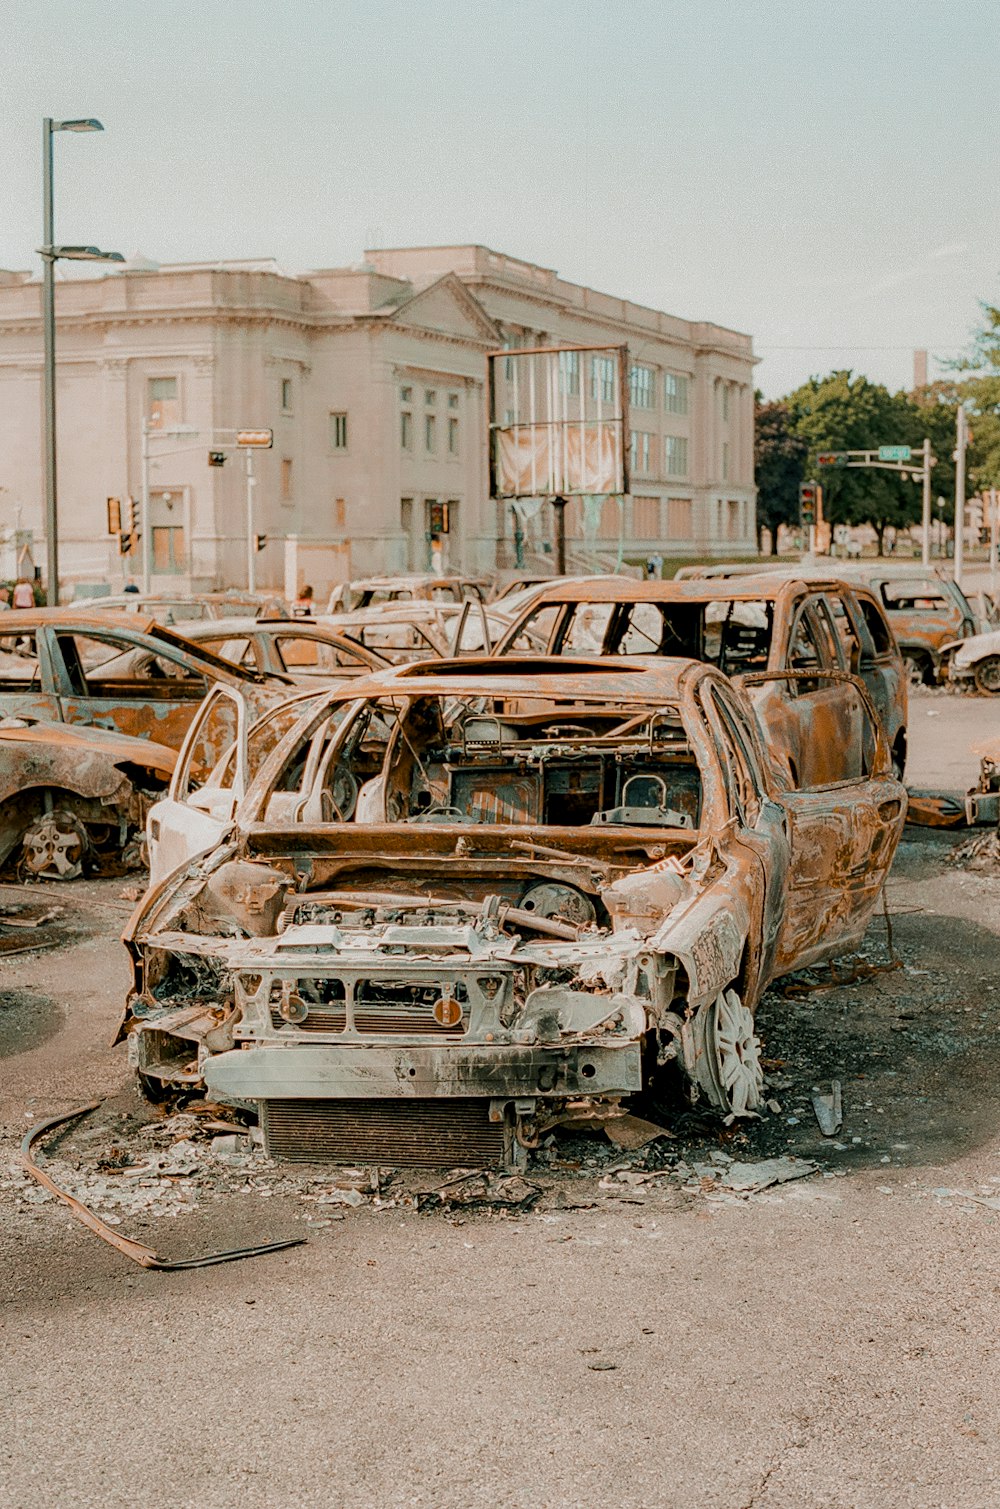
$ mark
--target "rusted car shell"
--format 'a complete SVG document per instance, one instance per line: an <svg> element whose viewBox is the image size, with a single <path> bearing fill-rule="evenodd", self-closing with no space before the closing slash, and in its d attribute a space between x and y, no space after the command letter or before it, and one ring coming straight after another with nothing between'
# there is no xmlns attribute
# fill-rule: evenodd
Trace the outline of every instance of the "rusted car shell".
<svg viewBox="0 0 1000 1509"><path fill-rule="evenodd" d="M944 666L942 653L952 640L973 636L982 625L964 592L943 567L926 569L919 562L851 561L822 562L813 558L792 566L764 559L758 564L735 563L681 568L674 580L702 580L736 579L761 572L780 577L811 579L835 575L849 584L862 583L877 594L914 682L940 680ZM939 605L894 607L892 589L894 584L932 582L935 594L945 600Z"/></svg>
<svg viewBox="0 0 1000 1509"><path fill-rule="evenodd" d="M139 1073L176 1087L205 1084L219 1098L263 1103L267 1138L284 1145L278 1121L305 1103L385 1106L402 1100L475 1102L528 1139L575 1104L613 1106L642 1087L651 1063L680 1062L692 1083L722 1109L751 1110L761 1087L751 1010L770 978L857 943L874 909L905 818L905 789L891 776L886 742L863 684L842 671L828 676L852 688L872 735L871 761L855 780L807 792L782 792L746 696L713 667L690 661L659 661L655 667L551 660L423 664L383 675L315 703L260 770L218 848L167 877L147 895L125 932L136 968L130 1011L130 1054ZM543 717L553 720L553 752L523 752L550 772L592 709L619 709L624 731L613 758L647 765L659 724L684 730L675 752L698 772L702 797L697 827L639 821L628 806L614 822L555 823L383 820L278 823L266 815L272 789L305 737L326 740L324 713L349 699L352 707L325 748L333 762L370 700L414 707L428 697L515 710L540 739ZM300 1012L297 982L345 991L418 988L467 1002L468 1026L459 1031L383 1024L363 1029L354 1016L325 1024L341 995L319 995L335 1005ZM585 896L596 922L533 930L517 897L542 885ZM721 1043L720 1012L739 1035L742 1069ZM299 920L302 907L318 910L319 920Z"/></svg>
<svg viewBox="0 0 1000 1509"><path fill-rule="evenodd" d="M363 610L370 606L399 605L409 601L418 601L457 604L471 597L485 600L489 584L487 580L459 575L440 575L433 573L409 573L396 576L379 576L357 579L335 586L330 594L326 610L328 614Z"/></svg>
<svg viewBox="0 0 1000 1509"><path fill-rule="evenodd" d="M0 714L95 726L179 748L204 695L204 688L220 682L243 691L258 711L287 695L292 686L290 678L249 671L225 661L150 618L141 615L83 612L68 608L9 611L0 616L0 640L10 642L31 640L37 649L37 670L24 680L6 678L0 671ZM77 635L99 641L115 651L114 663L124 667L124 675L116 677L111 659L93 672L70 664L60 640ZM131 657L155 659L162 656L175 666L177 675L137 682L127 670Z"/></svg>
<svg viewBox="0 0 1000 1509"><path fill-rule="evenodd" d="M349 638L342 630L336 618L268 616L254 619L240 618L209 621L187 627L186 636L193 645L207 645L246 640L259 672L290 676L293 681L307 685L333 683L363 674L372 674L388 667L390 662L377 651ZM313 671L306 673L282 659L278 641L291 638L310 640L336 654L350 658L350 663L326 672Z"/></svg>
<svg viewBox="0 0 1000 1509"><path fill-rule="evenodd" d="M103 823L123 821L141 830L145 810L132 801L136 793L136 776L147 771L159 786L168 781L177 759L176 751L149 740L135 739L104 730L53 723L35 723L24 726L0 723L0 863L7 861L39 806L35 798L43 793L52 801L75 812L84 821L95 817Z"/></svg>
<svg viewBox="0 0 1000 1509"><path fill-rule="evenodd" d="M773 610L773 626L764 669L775 672L793 668L792 643L797 617L806 605L837 597L851 617L853 635L863 648L859 666L850 666L839 633L831 635L832 657L820 668L858 671L877 707L899 774L905 768L908 704L903 662L882 609L865 587L858 590L833 575L814 579L763 573L716 582L698 579L635 581L614 577L580 583L556 582L538 593L496 645L496 655L509 654L532 617L549 606L571 610L575 604L708 606L714 603L769 603ZM833 728L823 727L815 740L808 726L802 727L802 706L766 713L782 765L789 765L809 783L834 778L832 761L839 746L826 741ZM888 641L882 653L872 640L863 605L878 616ZM631 658L655 665L655 651L640 651ZM551 630L550 647L567 620L561 615ZM777 704L778 696L773 683L766 699ZM738 672L732 675L737 684L743 679Z"/></svg>

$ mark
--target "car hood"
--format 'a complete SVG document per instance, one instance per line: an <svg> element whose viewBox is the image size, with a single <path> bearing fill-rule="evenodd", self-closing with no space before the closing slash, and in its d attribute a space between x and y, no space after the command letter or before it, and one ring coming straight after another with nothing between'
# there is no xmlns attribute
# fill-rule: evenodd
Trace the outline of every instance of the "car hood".
<svg viewBox="0 0 1000 1509"><path fill-rule="evenodd" d="M105 755L112 763L126 762L170 776L178 758L177 751L154 741L125 735L110 730L52 721L11 718L0 720L0 747L14 748L24 746L48 747L53 750L86 752Z"/></svg>
<svg viewBox="0 0 1000 1509"><path fill-rule="evenodd" d="M972 665L990 655L1000 655L1000 630L972 636L958 642L953 657L953 664L960 666Z"/></svg>

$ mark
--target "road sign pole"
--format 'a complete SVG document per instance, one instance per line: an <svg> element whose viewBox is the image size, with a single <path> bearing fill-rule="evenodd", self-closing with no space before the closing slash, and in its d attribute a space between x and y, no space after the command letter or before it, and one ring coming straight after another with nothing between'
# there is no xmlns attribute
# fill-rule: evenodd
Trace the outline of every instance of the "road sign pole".
<svg viewBox="0 0 1000 1509"><path fill-rule="evenodd" d="M998 533L1000 533L1000 518L998 518L998 504L1000 504L1000 495L996 489L990 488L989 493L990 519L990 594L995 602L997 590L998 550Z"/></svg>
<svg viewBox="0 0 1000 1509"><path fill-rule="evenodd" d="M923 449L922 490L922 563L925 569L930 566L931 533L931 446L930 439L925 437Z"/></svg>
<svg viewBox="0 0 1000 1509"><path fill-rule="evenodd" d="M256 572L255 557L253 488L256 486L253 465L253 449L249 447L245 449L246 465L246 485L247 579L248 589L251 593L255 591L255 576Z"/></svg>

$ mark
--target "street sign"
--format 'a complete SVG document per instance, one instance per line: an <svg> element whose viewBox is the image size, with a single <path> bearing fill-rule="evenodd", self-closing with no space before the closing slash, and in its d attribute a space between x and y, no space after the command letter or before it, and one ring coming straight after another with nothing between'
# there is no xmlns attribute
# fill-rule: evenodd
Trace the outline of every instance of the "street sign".
<svg viewBox="0 0 1000 1509"><path fill-rule="evenodd" d="M879 461L909 461L911 457L911 447L907 445L885 445L878 448Z"/></svg>
<svg viewBox="0 0 1000 1509"><path fill-rule="evenodd" d="M226 452L219 450L210 450L208 453L208 465L211 467L221 467L225 465L226 457Z"/></svg>
<svg viewBox="0 0 1000 1509"><path fill-rule="evenodd" d="M236 442L237 446L243 448L271 448L273 444L273 431L269 429L250 429L237 431Z"/></svg>

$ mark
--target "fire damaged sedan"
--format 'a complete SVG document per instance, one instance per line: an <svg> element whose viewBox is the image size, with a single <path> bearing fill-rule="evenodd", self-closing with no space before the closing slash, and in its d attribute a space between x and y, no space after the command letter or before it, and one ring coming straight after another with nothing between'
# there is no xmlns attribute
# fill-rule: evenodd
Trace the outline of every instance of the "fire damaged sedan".
<svg viewBox="0 0 1000 1509"><path fill-rule="evenodd" d="M877 902L905 819L905 790L893 775L886 741L864 686L846 673L783 673L793 690L824 676L838 680L853 699L856 736L832 785L782 790L747 695L711 666L680 660L645 666L513 658L404 667L310 701L257 771L222 838L151 888L126 932L135 974L126 1017L132 1062L153 1094L203 1087L213 1099L258 1111L272 1156L427 1165L518 1161L553 1125L608 1122L638 1098L667 1100L680 1085L728 1115L751 1112L761 1100L762 1072L753 1011L773 977L832 955L859 941Z"/></svg>

